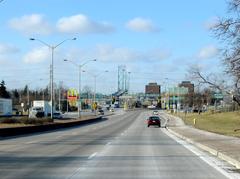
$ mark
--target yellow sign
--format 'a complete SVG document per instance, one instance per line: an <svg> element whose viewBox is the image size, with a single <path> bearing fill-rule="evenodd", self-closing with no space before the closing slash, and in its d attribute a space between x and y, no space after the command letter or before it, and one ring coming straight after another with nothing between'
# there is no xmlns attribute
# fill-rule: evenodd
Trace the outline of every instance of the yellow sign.
<svg viewBox="0 0 240 179"><path fill-rule="evenodd" d="M97 103L95 103L97 102L93 103L93 109L96 110L97 108Z"/></svg>
<svg viewBox="0 0 240 179"><path fill-rule="evenodd" d="M67 93L68 95L68 97L78 97L79 95L76 89L70 88L72 89L69 89Z"/></svg>
<svg viewBox="0 0 240 179"><path fill-rule="evenodd" d="M67 94L67 98L70 106L75 106L76 108L77 104L77 100L79 96L79 95L76 89L71 88L71 89L68 90Z"/></svg>

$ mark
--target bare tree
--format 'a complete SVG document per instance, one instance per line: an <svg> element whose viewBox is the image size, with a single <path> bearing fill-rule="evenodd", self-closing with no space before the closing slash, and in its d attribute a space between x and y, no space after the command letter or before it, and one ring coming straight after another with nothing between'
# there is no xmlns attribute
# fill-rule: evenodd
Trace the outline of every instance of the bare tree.
<svg viewBox="0 0 240 179"><path fill-rule="evenodd" d="M232 96L233 101L235 101L240 107L240 95L238 91L236 90L234 91L229 88L226 83L225 80L218 79L217 77L210 74L211 75L206 75L206 76L201 72L200 68L196 67L191 67L189 71L189 73L192 79L196 81L199 85L208 85L210 88L215 89L223 93L225 93Z"/></svg>
<svg viewBox="0 0 240 179"><path fill-rule="evenodd" d="M212 27L212 31L218 39L224 42L225 46L223 49L223 61L226 66L226 72L234 77L234 89L233 100L237 102L239 106L240 104L240 29L240 15L239 17L240 9L240 0L230 0L228 3L228 10L229 16L226 18L219 18L217 23ZM199 74L198 74L201 79L206 82L212 85L211 82ZM218 84L214 86L218 88Z"/></svg>

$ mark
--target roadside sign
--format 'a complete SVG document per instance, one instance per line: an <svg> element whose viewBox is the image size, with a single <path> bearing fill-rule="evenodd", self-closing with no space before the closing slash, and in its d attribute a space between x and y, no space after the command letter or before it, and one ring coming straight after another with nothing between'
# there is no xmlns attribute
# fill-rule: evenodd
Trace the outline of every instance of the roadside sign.
<svg viewBox="0 0 240 179"><path fill-rule="evenodd" d="M223 94L221 93L215 93L214 95L214 99L223 99Z"/></svg>
<svg viewBox="0 0 240 179"><path fill-rule="evenodd" d="M79 99L79 95L76 89L70 88L67 92L67 98L70 106L75 106L76 108L77 104L77 100Z"/></svg>

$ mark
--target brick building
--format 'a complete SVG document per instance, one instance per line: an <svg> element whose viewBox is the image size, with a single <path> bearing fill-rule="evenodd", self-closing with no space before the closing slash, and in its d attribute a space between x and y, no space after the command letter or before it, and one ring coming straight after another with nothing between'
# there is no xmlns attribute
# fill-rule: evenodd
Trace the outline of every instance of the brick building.
<svg viewBox="0 0 240 179"><path fill-rule="evenodd" d="M149 84L145 86L145 94L148 95L158 95L159 96L161 92L161 88L160 85L159 85L156 83L149 83Z"/></svg>

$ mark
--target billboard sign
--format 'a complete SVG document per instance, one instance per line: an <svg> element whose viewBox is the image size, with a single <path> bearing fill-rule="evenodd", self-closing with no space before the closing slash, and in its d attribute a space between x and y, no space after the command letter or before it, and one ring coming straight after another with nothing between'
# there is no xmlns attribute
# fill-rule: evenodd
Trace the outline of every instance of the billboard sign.
<svg viewBox="0 0 240 179"><path fill-rule="evenodd" d="M71 89L68 90L67 94L67 98L70 106L77 106L77 100L79 99L79 95L76 89L71 88Z"/></svg>

